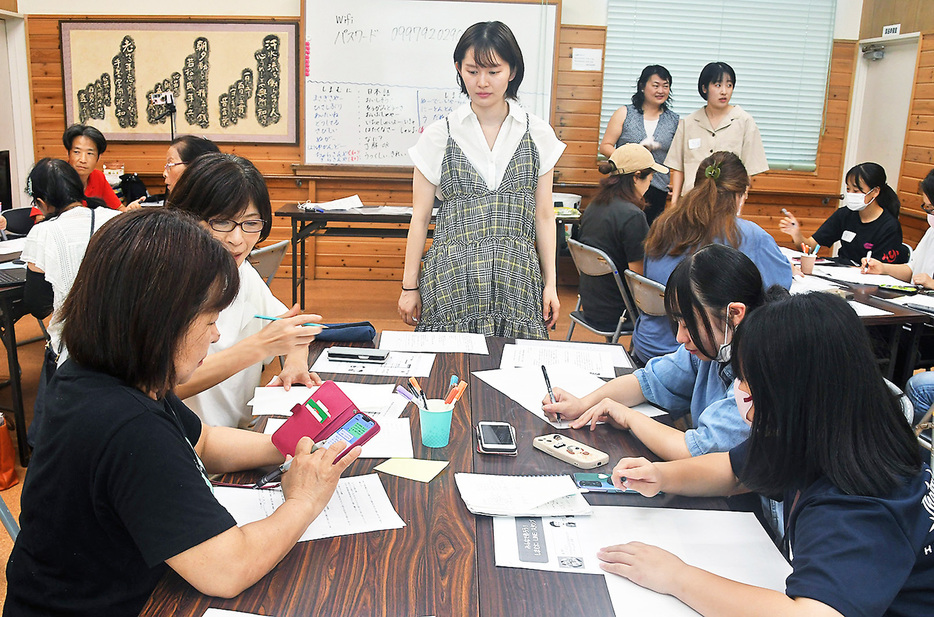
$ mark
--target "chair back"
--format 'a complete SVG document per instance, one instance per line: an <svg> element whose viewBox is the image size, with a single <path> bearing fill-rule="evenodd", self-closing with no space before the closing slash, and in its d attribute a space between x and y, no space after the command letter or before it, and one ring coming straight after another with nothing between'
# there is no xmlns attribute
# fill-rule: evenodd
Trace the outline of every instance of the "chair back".
<svg viewBox="0 0 934 617"><path fill-rule="evenodd" d="M274 277L278 268L282 261L290 243L290 240L284 240L260 249L256 249L250 253L248 260L260 275L266 282L267 286L270 284Z"/></svg>
<svg viewBox="0 0 934 617"><path fill-rule="evenodd" d="M666 316L664 299L665 291L665 286L633 271L627 269L624 273L625 278L631 292L633 301L638 311L653 316Z"/></svg>
<svg viewBox="0 0 934 617"><path fill-rule="evenodd" d="M7 225L6 232L23 236L27 235L34 224L34 220L30 217L31 207L23 207L19 208L13 208L3 211L2 214L7 221Z"/></svg>
<svg viewBox="0 0 934 617"><path fill-rule="evenodd" d="M575 266L581 274L596 277L611 274L615 280L628 314L633 321L637 314L631 298L630 293L622 279L616 266L613 262L611 257L603 251L573 239L568 239L568 248Z"/></svg>

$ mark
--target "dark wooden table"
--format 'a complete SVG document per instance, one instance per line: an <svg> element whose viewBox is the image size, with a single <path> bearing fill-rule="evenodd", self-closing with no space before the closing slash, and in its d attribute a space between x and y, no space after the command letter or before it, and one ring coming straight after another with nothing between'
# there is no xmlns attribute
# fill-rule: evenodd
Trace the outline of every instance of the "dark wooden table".
<svg viewBox="0 0 934 617"><path fill-rule="evenodd" d="M209 606L280 617L331 616L353 617L534 615L562 617L585 608L592 615L613 615L610 600L601 576L502 568L494 566L491 518L471 515L460 498L454 480L454 472L517 474L572 473L577 469L531 448L532 437L555 431L513 401L471 375L471 371L497 368L505 339L488 339L491 355L438 354L430 378L420 380L429 393L445 391L452 372L470 383L454 414L450 444L441 450L422 447L417 414L409 407L415 457L451 461L448 467L428 485L380 473L380 478L395 508L407 525L403 528L299 543L273 571L237 598L226 600L202 596L172 571L161 582L141 615L170 615L200 617ZM505 420L516 427L520 453L516 458L477 454L472 428L480 420ZM611 454L608 469L622 456L652 456L640 443L627 434L601 425L597 431L568 431L571 436ZM594 505L624 505L724 509L725 500L661 496L649 500L637 495L587 495ZM402 379L323 374L322 378L373 383L403 383ZM368 474L382 460L362 459L352 464L346 475ZM325 346L315 342L314 357Z"/></svg>

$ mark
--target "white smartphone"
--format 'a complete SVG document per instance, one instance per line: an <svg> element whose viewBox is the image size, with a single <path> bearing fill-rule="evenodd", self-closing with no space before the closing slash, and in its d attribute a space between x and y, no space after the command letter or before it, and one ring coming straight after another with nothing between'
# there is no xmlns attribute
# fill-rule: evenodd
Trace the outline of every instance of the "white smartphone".
<svg viewBox="0 0 934 617"><path fill-rule="evenodd" d="M390 352L388 350L350 347L331 347L327 349L328 360L346 362L379 363L385 363Z"/></svg>
<svg viewBox="0 0 934 617"><path fill-rule="evenodd" d="M482 453L513 454L517 453L517 446L514 428L510 424L503 422L481 422L477 424L478 450Z"/></svg>

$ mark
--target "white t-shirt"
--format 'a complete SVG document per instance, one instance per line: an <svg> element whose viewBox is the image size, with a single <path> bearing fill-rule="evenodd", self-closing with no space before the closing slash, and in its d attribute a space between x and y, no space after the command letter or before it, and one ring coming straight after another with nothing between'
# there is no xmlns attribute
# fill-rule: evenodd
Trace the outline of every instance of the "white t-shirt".
<svg viewBox="0 0 934 617"><path fill-rule="evenodd" d="M492 191L498 187L526 129L526 118L528 114L530 134L539 152L540 160L539 176L543 175L553 168L566 147L556 136L551 126L543 120L524 111L517 103L510 101L508 114L490 150L477 117L468 102L452 112L448 117L451 136ZM448 134L446 122L442 118L427 127L416 144L408 152L415 166L435 187L440 184L441 170Z"/></svg>
<svg viewBox="0 0 934 617"><path fill-rule="evenodd" d="M271 292L268 287L249 262L245 261L239 269L240 287L238 294L232 303L219 314L217 322L220 338L209 347L209 355L225 350L261 330L269 322L253 317L259 315L277 316L288 310ZM184 403L196 413L207 425L236 427L248 425L252 418L247 403L253 396L255 387L259 385L264 364L256 364L237 373L209 389L185 399ZM271 362L271 357L264 362Z"/></svg>
<svg viewBox="0 0 934 617"><path fill-rule="evenodd" d="M91 218L92 210L86 207L75 207L54 218L39 223L33 226L27 235L21 259L27 263L31 263L44 272L45 279L53 288L53 315L48 329L53 349L57 351L60 344L62 324L58 313L73 283L85 253L91 234ZM94 210L94 229L95 233L105 223L121 213L116 210L100 207ZM59 361L64 361L64 353Z"/></svg>
<svg viewBox="0 0 934 617"><path fill-rule="evenodd" d="M914 250L907 265L911 268L912 274L924 273L930 276L934 276L934 228L929 227Z"/></svg>

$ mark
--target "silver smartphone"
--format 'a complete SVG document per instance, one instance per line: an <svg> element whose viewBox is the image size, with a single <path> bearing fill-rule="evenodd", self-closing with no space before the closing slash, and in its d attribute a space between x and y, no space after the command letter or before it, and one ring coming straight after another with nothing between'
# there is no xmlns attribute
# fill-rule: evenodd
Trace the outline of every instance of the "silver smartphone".
<svg viewBox="0 0 934 617"><path fill-rule="evenodd" d="M387 350L350 347L331 347L327 349L328 359L333 361L350 362L375 363L381 364L386 362L390 352Z"/></svg>

